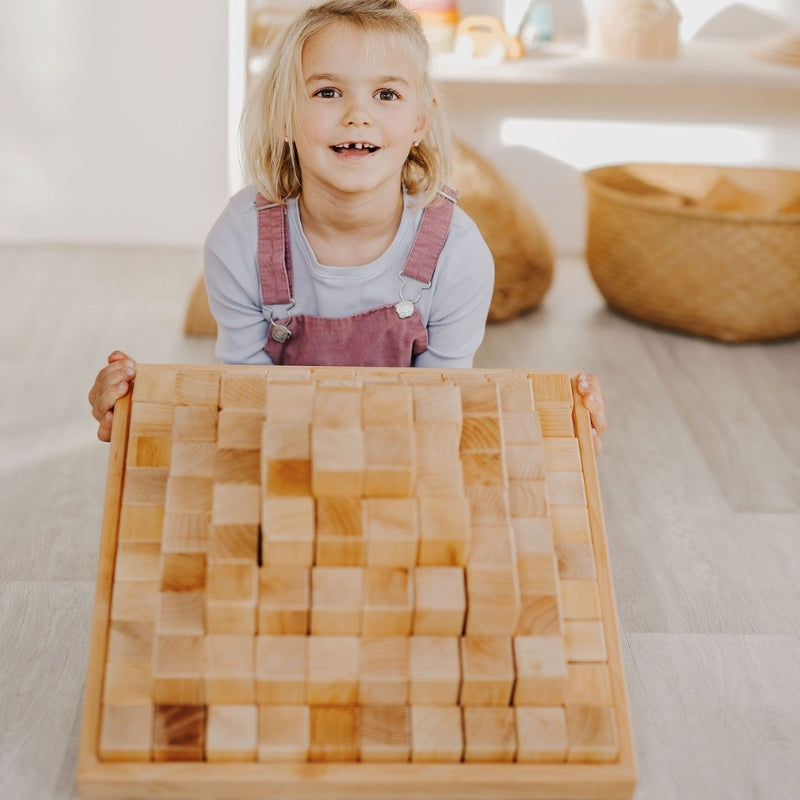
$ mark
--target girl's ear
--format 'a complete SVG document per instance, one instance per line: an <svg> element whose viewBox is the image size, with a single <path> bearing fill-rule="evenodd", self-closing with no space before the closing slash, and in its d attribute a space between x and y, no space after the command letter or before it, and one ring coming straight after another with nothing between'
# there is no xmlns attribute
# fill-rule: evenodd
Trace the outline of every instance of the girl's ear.
<svg viewBox="0 0 800 800"><path fill-rule="evenodd" d="M428 109L424 108L420 111L417 124L414 133L414 140L418 141L422 139L429 129L431 113ZM434 107L437 103L435 97L431 102Z"/></svg>

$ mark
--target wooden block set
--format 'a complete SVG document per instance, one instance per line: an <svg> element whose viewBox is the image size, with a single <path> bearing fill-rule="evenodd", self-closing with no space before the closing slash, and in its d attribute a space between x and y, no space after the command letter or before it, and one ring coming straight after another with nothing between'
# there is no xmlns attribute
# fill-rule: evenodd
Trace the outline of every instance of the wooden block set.
<svg viewBox="0 0 800 800"><path fill-rule="evenodd" d="M333 796L343 792L373 796L380 782L391 780L393 795L471 796L469 784L502 797L632 796L635 780L631 735L589 425L568 374L528 374L514 371L144 366L138 372L131 401L121 403L115 416L79 774L83 796L141 796L155 782L160 796Z"/></svg>

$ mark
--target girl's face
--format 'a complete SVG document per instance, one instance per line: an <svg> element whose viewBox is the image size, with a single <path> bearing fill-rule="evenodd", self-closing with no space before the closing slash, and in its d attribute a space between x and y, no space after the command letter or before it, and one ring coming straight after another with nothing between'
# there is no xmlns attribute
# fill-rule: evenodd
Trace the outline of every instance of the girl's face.
<svg viewBox="0 0 800 800"><path fill-rule="evenodd" d="M402 169L413 143L421 139L427 127L427 118L416 87L414 66L393 36L380 32L364 33L344 22L329 26L307 40L302 55L303 85L300 98L295 143L302 174L303 192L320 191L336 194L371 194L379 190L399 192Z"/></svg>

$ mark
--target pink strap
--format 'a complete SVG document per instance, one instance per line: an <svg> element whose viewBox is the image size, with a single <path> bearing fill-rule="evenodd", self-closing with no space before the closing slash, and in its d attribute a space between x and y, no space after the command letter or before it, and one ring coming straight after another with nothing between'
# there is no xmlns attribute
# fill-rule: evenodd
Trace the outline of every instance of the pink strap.
<svg viewBox="0 0 800 800"><path fill-rule="evenodd" d="M258 262L262 296L262 304L267 305L278 305L291 303L292 298L291 273L291 254L289 246L288 221L284 206L280 204L272 204L258 193L255 204L258 215Z"/></svg>
<svg viewBox="0 0 800 800"><path fill-rule="evenodd" d="M448 233L452 218L454 205L458 198L458 191L444 185L440 191L441 197L425 208L421 222L402 274L426 284L431 281Z"/></svg>

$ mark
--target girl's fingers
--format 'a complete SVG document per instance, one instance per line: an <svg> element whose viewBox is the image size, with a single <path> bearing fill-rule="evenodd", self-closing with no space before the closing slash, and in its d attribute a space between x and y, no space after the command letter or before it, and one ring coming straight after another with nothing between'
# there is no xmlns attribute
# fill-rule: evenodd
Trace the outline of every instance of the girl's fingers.
<svg viewBox="0 0 800 800"><path fill-rule="evenodd" d="M111 433L113 418L113 414L109 410L100 422L97 433L98 439L104 442L109 442L111 437Z"/></svg>

